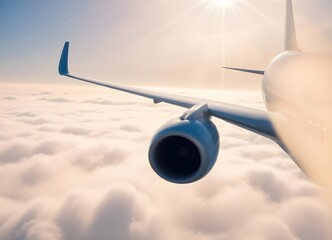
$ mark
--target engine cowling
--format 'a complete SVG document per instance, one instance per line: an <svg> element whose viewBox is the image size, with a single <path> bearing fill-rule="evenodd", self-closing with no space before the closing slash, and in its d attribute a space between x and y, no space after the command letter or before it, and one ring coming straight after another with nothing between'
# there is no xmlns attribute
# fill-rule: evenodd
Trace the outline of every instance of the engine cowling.
<svg viewBox="0 0 332 240"><path fill-rule="evenodd" d="M214 165L218 156L219 148L219 136L216 126L209 120L190 120L177 118L168 122L161 127L154 136L151 143L149 151L149 158L150 164L153 169L161 178L174 183L191 183L197 181L207 175Z"/></svg>

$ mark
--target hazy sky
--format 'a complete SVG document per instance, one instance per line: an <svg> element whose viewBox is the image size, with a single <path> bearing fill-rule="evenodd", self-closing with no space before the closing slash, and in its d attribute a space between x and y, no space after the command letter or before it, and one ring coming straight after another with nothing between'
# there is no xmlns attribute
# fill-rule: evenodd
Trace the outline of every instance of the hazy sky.
<svg viewBox="0 0 332 240"><path fill-rule="evenodd" d="M257 77L240 73L230 73L221 69L221 65L228 65L264 69L271 58L283 49L283 34L285 1L277 0L235 0L231 7L223 9L212 4L212 0L142 0L98 0L94 1L82 0L71 0L47 1L1 0L0 7L0 81L39 82L50 82L67 83L73 81L60 78L57 74L57 65L63 43L68 40L71 42L71 68L75 72L104 80L140 84L172 86L201 86L205 87L216 86L223 87L233 85L257 87L260 83ZM332 23L331 18L332 2L328 0L294 0L294 5L299 41L305 50L322 52L327 51L332 52Z"/></svg>

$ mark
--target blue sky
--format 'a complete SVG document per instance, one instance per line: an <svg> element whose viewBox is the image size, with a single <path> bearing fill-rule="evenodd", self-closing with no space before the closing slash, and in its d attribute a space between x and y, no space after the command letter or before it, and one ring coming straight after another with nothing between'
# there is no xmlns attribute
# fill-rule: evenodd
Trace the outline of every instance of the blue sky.
<svg viewBox="0 0 332 240"><path fill-rule="evenodd" d="M95 1L80 0L64 1L45 1L1 0L0 5L0 81L13 82L49 82L65 83L57 74L57 64L63 43L68 40L71 42L71 62L72 70L96 78L130 83L171 86L214 86L227 85L226 79L234 79L234 83L240 84L243 77L257 79L257 77L225 72L221 69L222 64L258 68L264 68L270 59L282 50L283 34L284 1L274 0L263 1L257 0L235 0L233 6L223 9L211 4L212 0L146 1L129 0ZM300 45L306 50L322 52L327 51L332 52L332 29L331 18L332 2L327 0L294 0L294 6ZM259 85L259 81L253 81L254 85Z"/></svg>

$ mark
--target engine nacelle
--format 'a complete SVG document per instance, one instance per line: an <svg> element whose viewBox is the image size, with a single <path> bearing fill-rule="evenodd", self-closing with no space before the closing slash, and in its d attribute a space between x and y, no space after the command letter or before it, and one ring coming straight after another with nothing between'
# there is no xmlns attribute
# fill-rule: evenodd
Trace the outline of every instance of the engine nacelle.
<svg viewBox="0 0 332 240"><path fill-rule="evenodd" d="M209 173L216 161L219 150L219 137L218 132L214 124L209 120L192 120L177 118L168 122L161 127L154 136L151 143L149 151L149 160L153 169L159 176L168 181L181 184L194 182L202 178Z"/></svg>

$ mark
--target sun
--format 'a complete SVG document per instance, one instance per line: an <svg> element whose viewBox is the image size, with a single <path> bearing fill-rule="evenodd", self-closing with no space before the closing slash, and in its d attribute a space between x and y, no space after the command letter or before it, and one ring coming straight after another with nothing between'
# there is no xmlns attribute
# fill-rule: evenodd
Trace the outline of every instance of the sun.
<svg viewBox="0 0 332 240"><path fill-rule="evenodd" d="M230 6L233 2L234 4L234 0L211 0L213 4L217 5L215 6L223 7Z"/></svg>

